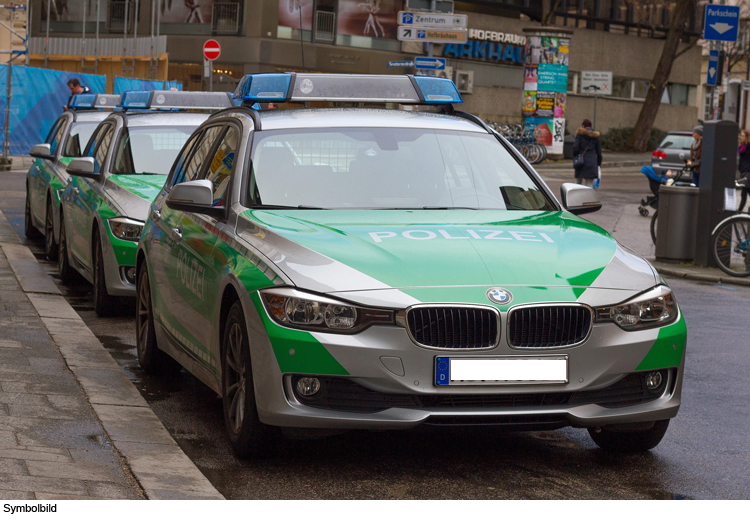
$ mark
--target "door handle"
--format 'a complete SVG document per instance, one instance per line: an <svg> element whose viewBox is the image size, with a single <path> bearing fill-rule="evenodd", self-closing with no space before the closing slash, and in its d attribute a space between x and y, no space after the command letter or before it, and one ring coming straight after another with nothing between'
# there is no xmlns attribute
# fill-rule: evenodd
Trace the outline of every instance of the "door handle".
<svg viewBox="0 0 750 528"><path fill-rule="evenodd" d="M173 228L172 231L172 237L176 240L181 240L182 238L182 229L180 228Z"/></svg>
<svg viewBox="0 0 750 528"><path fill-rule="evenodd" d="M161 214L160 210L156 209L155 209L153 210L152 211L152 220L155 221L159 220L161 215Z"/></svg>
<svg viewBox="0 0 750 528"><path fill-rule="evenodd" d="M80 192L79 188L75 187L72 187L73 191L75 194L79 194Z"/></svg>

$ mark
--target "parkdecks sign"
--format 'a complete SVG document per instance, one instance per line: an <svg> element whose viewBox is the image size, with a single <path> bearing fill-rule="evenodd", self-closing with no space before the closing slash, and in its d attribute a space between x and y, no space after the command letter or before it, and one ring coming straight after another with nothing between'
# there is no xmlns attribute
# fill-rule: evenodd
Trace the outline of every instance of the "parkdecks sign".
<svg viewBox="0 0 750 528"><path fill-rule="evenodd" d="M514 63L520 65L525 64L525 51L526 37L521 35L478 29L468 29L468 42L464 44L446 44L443 49L442 56L449 57L488 60L493 60L499 62Z"/></svg>

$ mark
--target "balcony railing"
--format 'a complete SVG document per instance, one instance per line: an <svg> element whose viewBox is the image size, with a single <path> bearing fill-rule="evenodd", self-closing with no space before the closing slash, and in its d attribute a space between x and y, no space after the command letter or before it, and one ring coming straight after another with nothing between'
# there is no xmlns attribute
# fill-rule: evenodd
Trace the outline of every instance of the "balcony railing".
<svg viewBox="0 0 750 528"><path fill-rule="evenodd" d="M314 36L314 41L333 43L335 36L335 13L326 11L317 11L315 19Z"/></svg>
<svg viewBox="0 0 750 528"><path fill-rule="evenodd" d="M214 2L212 9L212 31L217 34L234 34L238 33L240 25L240 12L241 4L234 2Z"/></svg>

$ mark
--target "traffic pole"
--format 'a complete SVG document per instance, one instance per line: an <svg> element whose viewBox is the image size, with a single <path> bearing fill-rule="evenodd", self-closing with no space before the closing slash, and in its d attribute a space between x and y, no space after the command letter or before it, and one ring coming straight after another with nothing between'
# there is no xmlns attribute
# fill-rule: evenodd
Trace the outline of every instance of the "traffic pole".
<svg viewBox="0 0 750 528"><path fill-rule="evenodd" d="M209 91L213 91L212 85L213 79L213 61L209 59Z"/></svg>
<svg viewBox="0 0 750 528"><path fill-rule="evenodd" d="M595 93L595 100L593 116L593 130L597 130L596 126L597 116L597 110L598 94Z"/></svg>

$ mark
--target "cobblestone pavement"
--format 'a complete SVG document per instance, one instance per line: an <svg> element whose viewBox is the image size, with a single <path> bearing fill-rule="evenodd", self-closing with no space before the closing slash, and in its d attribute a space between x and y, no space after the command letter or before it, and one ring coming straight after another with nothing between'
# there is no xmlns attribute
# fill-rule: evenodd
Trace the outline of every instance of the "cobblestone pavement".
<svg viewBox="0 0 750 528"><path fill-rule="evenodd" d="M97 419L81 388L61 357L37 312L12 271L4 251L0 248L0 498L45 500L97 498L126 499L142 498L143 494Z"/></svg>

